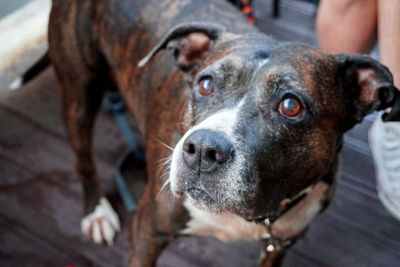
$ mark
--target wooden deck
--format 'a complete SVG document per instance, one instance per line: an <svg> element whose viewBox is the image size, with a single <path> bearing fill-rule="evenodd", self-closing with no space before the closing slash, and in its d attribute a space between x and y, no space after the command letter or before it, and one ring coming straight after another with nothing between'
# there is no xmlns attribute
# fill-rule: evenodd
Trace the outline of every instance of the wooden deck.
<svg viewBox="0 0 400 267"><path fill-rule="evenodd" d="M116 192L113 178L117 159L124 153L125 146L118 128L110 115L102 111L96 124L94 150L97 157L103 187L122 218L123 230L112 247L94 245L81 235L79 225L82 212L82 196L81 189L73 170L73 153L68 143L60 117L60 102L59 89L52 68L48 69L30 84L16 91L6 91L6 83L33 60L25 58L21 63L0 76L0 266L121 266L125 266L129 256L129 228L132 216L126 213ZM347 134L343 152L343 169L338 189L330 207L312 223L306 235L290 251L284 263L285 266L400 266L400 222L389 215L379 201L375 190L374 168L367 141L367 131L373 119L373 115ZM158 261L158 266L256 266L260 248L259 243L236 242L226 245L213 238L199 237L184 237L169 245ZM292 0L283 0L282 16L278 21L270 18L270 1L259 0L255 2L258 26L278 39L295 40L316 44L316 38L313 23L313 6ZM144 179L144 170L130 170L139 181Z"/></svg>

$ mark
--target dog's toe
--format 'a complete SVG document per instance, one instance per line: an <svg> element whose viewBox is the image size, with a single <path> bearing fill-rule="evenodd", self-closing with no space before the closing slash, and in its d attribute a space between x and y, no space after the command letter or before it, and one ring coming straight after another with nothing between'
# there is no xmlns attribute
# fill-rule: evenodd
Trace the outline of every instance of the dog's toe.
<svg viewBox="0 0 400 267"><path fill-rule="evenodd" d="M103 236L105 241L106 241L108 245L111 245L113 242L114 235L114 231L109 222L105 220L103 220L102 223L102 227L104 236Z"/></svg>
<svg viewBox="0 0 400 267"><path fill-rule="evenodd" d="M102 197L99 202L94 211L83 218L81 222L81 229L83 233L97 244L107 243L108 245L112 245L116 233L120 231L120 224L118 216L115 212L112 207L109 203L106 198Z"/></svg>
<svg viewBox="0 0 400 267"><path fill-rule="evenodd" d="M102 242L102 235L99 223L98 222L100 221L95 221L92 227L92 233L91 237L94 242L98 244L101 244Z"/></svg>

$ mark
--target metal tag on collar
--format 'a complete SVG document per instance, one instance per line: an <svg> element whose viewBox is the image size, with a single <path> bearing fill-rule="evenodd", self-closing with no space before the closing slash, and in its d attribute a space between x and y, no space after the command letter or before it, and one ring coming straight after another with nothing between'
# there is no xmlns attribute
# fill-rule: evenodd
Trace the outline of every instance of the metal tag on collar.
<svg viewBox="0 0 400 267"><path fill-rule="evenodd" d="M272 252L276 250L274 245L273 244L269 244L266 248L267 253L268 252Z"/></svg>

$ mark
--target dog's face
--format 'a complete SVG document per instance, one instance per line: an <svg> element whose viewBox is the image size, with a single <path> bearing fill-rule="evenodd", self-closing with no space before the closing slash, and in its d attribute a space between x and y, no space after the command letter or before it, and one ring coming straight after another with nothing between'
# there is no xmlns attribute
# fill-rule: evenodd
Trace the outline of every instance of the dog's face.
<svg viewBox="0 0 400 267"><path fill-rule="evenodd" d="M317 181L327 173L337 153L343 133L359 119L357 114L361 112L362 116L382 103L375 104L378 95L370 92L357 93L357 104L348 99L352 94L346 91L345 77L353 75L356 83L371 83L371 79L383 83L382 74L368 73L373 67L363 68L367 72L364 76L359 73L355 76L353 72L342 66L345 60L338 56L327 55L313 48L301 44L277 43L260 34L246 37L228 37L226 41L217 42L210 50L210 43L205 46L209 50L194 73L191 86L191 98L186 116L190 117L190 128L175 146L172 157L170 174L171 190L177 196L186 195L193 204L201 208L215 212L228 211L241 216L247 220L272 219L277 218L281 201L286 198L290 198ZM180 62L189 62L181 58L188 49L182 49L175 54ZM204 43L190 46L188 47L204 47Z"/></svg>
<svg viewBox="0 0 400 267"><path fill-rule="evenodd" d="M273 218L277 216L280 202L286 198L291 197L315 182L327 172L336 152L337 143L341 134L340 124L331 118L344 111L345 107L343 97L336 98L328 93L335 84L335 79L322 76L334 71L329 57L311 48L301 45L261 45L268 44L267 38L258 36L232 41L230 45L225 44L230 52L215 61L208 62L195 76L192 88L192 98L189 106L192 128L186 133L175 147L172 158L170 177L172 191L178 195L186 194L197 206L214 211L230 211L251 220L267 217ZM245 45L255 43L260 45Z"/></svg>

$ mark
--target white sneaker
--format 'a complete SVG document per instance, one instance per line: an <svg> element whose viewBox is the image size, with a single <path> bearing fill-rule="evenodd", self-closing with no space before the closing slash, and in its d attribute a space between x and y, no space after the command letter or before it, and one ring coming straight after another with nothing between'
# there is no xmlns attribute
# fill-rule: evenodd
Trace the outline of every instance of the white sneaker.
<svg viewBox="0 0 400 267"><path fill-rule="evenodd" d="M369 130L369 141L375 164L377 185L378 194L382 203L391 214L399 220L400 220L400 122L383 122L380 114Z"/></svg>

